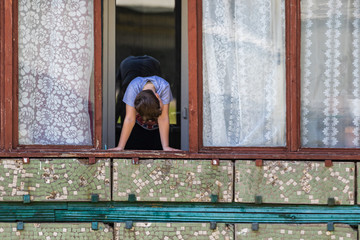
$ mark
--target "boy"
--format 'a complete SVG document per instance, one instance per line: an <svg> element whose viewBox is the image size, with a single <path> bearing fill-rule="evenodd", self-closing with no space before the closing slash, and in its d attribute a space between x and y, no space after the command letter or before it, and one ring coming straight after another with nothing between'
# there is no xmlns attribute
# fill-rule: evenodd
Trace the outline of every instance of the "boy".
<svg viewBox="0 0 360 240"><path fill-rule="evenodd" d="M123 101L126 105L126 111L118 146L110 150L136 149L174 151L177 150L169 146L169 104L172 99L172 95L169 83L161 77L154 75L149 76L135 77L127 86ZM133 78L136 74L138 69L138 75L146 75L159 72L158 61L150 56L144 56L134 57L132 56L125 59L120 66L120 70L123 75L122 79L126 79L129 74ZM124 81L123 86L128 84Z"/></svg>

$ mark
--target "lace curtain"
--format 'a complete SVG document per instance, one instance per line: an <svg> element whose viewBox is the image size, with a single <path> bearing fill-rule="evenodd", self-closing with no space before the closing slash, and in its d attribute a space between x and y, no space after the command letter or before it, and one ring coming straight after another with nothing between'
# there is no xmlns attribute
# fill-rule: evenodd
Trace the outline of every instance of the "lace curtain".
<svg viewBox="0 0 360 240"><path fill-rule="evenodd" d="M360 30L360 0L301 0L302 32L302 51L301 55L302 83L301 94L302 98L301 119L301 138L303 147L322 147L327 148L360 147Z"/></svg>
<svg viewBox="0 0 360 240"><path fill-rule="evenodd" d="M89 95L90 84L93 77L93 48L94 44L93 35L93 6L92 1L82 0L19 0L19 108L19 144L74 145L92 145L91 119Z"/></svg>
<svg viewBox="0 0 360 240"><path fill-rule="evenodd" d="M286 146L286 135L285 130L286 126L285 61L285 0L203 0L203 142L204 146Z"/></svg>

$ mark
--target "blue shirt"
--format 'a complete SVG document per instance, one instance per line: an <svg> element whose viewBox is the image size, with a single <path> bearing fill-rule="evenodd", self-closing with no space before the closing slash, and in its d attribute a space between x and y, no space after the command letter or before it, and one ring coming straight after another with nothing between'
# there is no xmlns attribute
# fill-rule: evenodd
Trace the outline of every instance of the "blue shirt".
<svg viewBox="0 0 360 240"><path fill-rule="evenodd" d="M158 76L151 76L149 77L137 77L132 80L128 86L125 93L123 98L123 102L130 106L135 107L134 104L135 99L138 94L143 90L143 88L148 81L151 81L155 88L156 93L158 93L164 105L168 104L172 101L173 97L171 92L170 85L166 80Z"/></svg>

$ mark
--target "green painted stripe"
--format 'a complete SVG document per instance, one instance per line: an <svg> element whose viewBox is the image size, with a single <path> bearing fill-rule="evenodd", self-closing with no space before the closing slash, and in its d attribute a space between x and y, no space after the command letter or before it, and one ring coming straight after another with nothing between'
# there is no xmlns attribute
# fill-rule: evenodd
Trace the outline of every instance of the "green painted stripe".
<svg viewBox="0 0 360 240"><path fill-rule="evenodd" d="M184 203L180 204L168 203L143 203L139 202L135 203L116 202L84 203L71 202L67 203L32 203L28 204L18 203L0 203L0 221L11 222L15 221L34 222L94 222L92 221L107 222L144 221L169 222L208 222L212 221L230 223L256 222L263 223L325 223L329 222L344 223L355 225L360 224L360 207L356 205L352 206L336 206L332 207L326 206L290 205L263 205L241 204L204 204Z"/></svg>

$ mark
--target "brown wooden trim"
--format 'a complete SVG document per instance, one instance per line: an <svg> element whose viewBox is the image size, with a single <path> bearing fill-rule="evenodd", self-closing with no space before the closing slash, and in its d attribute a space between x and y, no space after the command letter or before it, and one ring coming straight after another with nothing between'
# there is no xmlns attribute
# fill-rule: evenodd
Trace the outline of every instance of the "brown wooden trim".
<svg viewBox="0 0 360 240"><path fill-rule="evenodd" d="M19 117L18 112L18 100L19 90L18 88L19 84L18 77L19 79L18 62L18 1L14 1L13 4L13 59L13 77L12 82L13 80L12 91L12 108L13 108L12 112L13 121L12 119L13 125L12 146L13 148L17 147L19 141L18 126L18 121Z"/></svg>
<svg viewBox="0 0 360 240"><path fill-rule="evenodd" d="M12 94L13 84L12 80L13 74L13 33L12 29L13 25L13 8L12 1L5 1L4 10L5 10L4 15L4 60L4 112L3 116L4 116L3 120L4 124L4 148L9 152L12 148L12 130L13 125L12 116Z"/></svg>
<svg viewBox="0 0 360 240"><path fill-rule="evenodd" d="M42 151L42 150L49 151L56 151L60 152L67 151L78 151L82 149L86 151L96 150L95 149L91 144L91 146L89 145L19 145L17 148L18 151L34 151L34 149Z"/></svg>
<svg viewBox="0 0 360 240"><path fill-rule="evenodd" d="M359 154L360 156L360 149L358 148L300 148L298 152L296 153L305 153L310 154L314 153L319 154L327 153L331 155L331 154L336 153L340 154L341 153L345 155L350 154Z"/></svg>
<svg viewBox="0 0 360 240"><path fill-rule="evenodd" d="M26 151L26 152L14 150L13 152L4 151L0 152L0 158L21 158L25 157L30 158L88 158L92 157L99 158L126 158L133 159L131 158L148 159L187 159L210 160L214 159L227 160L255 160L259 159L266 160L285 160L308 161L322 161L326 160L339 161L360 161L360 154L344 154L344 152L322 153L301 153L297 152L277 153L262 152L248 153L230 153L226 152L220 153L194 153L181 151L176 153L155 151L121 151L123 152L93 150L89 151L85 150L69 150L65 152L51 151L47 149L46 151Z"/></svg>
<svg viewBox="0 0 360 240"><path fill-rule="evenodd" d="M286 2L286 40L287 61L286 68L287 88L287 130L288 134L287 134L289 149L291 151L298 151L300 147L300 114L301 106L300 108L301 100L300 95L301 89L300 80L301 82L300 73L300 55L301 33L300 4L300 0L291 0Z"/></svg>
<svg viewBox="0 0 360 240"><path fill-rule="evenodd" d="M198 39L198 143L199 149L203 148L203 30L202 23L203 17L202 0L198 0L197 9Z"/></svg>
<svg viewBox="0 0 360 240"><path fill-rule="evenodd" d="M198 103L198 86L199 78L198 80L199 66L199 47L200 49L199 42L198 29L199 25L197 17L198 17L198 7L200 0L188 0L188 35L189 73L189 152L197 152L199 147L198 145L199 141L199 133L198 110L199 112Z"/></svg>
<svg viewBox="0 0 360 240"><path fill-rule="evenodd" d="M296 3L297 8L296 15L297 16L296 23L297 30L296 33L297 37L296 56L297 64L296 75L296 79L297 79L295 88L297 89L296 102L295 106L295 110L292 110L292 112L296 112L295 118L296 126L296 133L294 134L296 139L296 143L294 145L294 151L299 150L301 147L301 0L297 0Z"/></svg>
<svg viewBox="0 0 360 240"><path fill-rule="evenodd" d="M4 1L0 1L0 150L4 148L4 132L5 128L3 122L3 118L4 118L3 114L4 110L4 82L4 23L5 21L4 16Z"/></svg>
<svg viewBox="0 0 360 240"><path fill-rule="evenodd" d="M242 153L249 154L259 152L267 152L271 153L275 152L280 153L285 153L287 152L287 148L279 147L271 147L273 148L265 147L202 147L200 153L208 153L212 152L215 153L220 152L224 152L233 154Z"/></svg>
<svg viewBox="0 0 360 240"><path fill-rule="evenodd" d="M94 135L94 145L96 149L101 149L102 145L102 65L101 67L102 59L102 20L101 15L102 17L101 0L95 0L94 3L94 73L95 99L94 97L95 105L95 114L94 118L95 122Z"/></svg>

